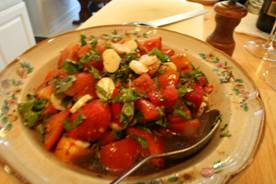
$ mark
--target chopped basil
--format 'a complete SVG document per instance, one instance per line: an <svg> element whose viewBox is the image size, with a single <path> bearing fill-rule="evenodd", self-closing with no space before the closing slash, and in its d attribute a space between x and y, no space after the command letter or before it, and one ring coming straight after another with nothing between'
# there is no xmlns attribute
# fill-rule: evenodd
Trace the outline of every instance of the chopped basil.
<svg viewBox="0 0 276 184"><path fill-rule="evenodd" d="M97 85L96 84L96 89L98 96L101 100L106 101L110 100L112 96L112 94L107 93L103 88Z"/></svg>
<svg viewBox="0 0 276 184"><path fill-rule="evenodd" d="M175 109L175 111L174 111L176 115L177 115L187 120L189 120L193 118L183 110L181 109Z"/></svg>
<svg viewBox="0 0 276 184"><path fill-rule="evenodd" d="M119 95L115 97L114 101L117 102L130 102L134 101L138 99L138 95L136 91L134 89L130 88L122 88L120 91Z"/></svg>
<svg viewBox="0 0 276 184"><path fill-rule="evenodd" d="M164 119L166 118L160 118L162 119L158 119L158 120L154 122L155 124L165 128L169 127L168 126L168 124L166 120Z"/></svg>
<svg viewBox="0 0 276 184"><path fill-rule="evenodd" d="M121 138L125 137L126 133L125 131L114 131L113 133L112 131L112 136L116 139L123 139Z"/></svg>
<svg viewBox="0 0 276 184"><path fill-rule="evenodd" d="M81 34L80 36L80 40L81 46L83 46L87 45L86 36L85 34Z"/></svg>
<svg viewBox="0 0 276 184"><path fill-rule="evenodd" d="M40 125L36 126L36 131L40 134L38 135L43 136L45 132L45 128L44 124L40 123L42 124L38 124Z"/></svg>
<svg viewBox="0 0 276 184"><path fill-rule="evenodd" d="M183 86L181 86L177 88L179 96L182 97L183 97L188 93L193 91L193 89L191 88L186 87L182 85Z"/></svg>
<svg viewBox="0 0 276 184"><path fill-rule="evenodd" d="M148 147L148 142L145 138L138 136L132 136L141 146L143 149L147 149Z"/></svg>
<svg viewBox="0 0 276 184"><path fill-rule="evenodd" d="M156 55L158 59L162 62L169 62L171 60L170 57L161 52L159 49L155 48L151 50L149 54L150 55Z"/></svg>
<svg viewBox="0 0 276 184"><path fill-rule="evenodd" d="M68 76L65 78L61 80L62 79L54 79L54 85L56 94L59 94L64 92L70 88L75 80L76 80L76 77L73 75L69 75L71 76Z"/></svg>
<svg viewBox="0 0 276 184"><path fill-rule="evenodd" d="M89 70L89 72L93 75L96 80L102 79L101 78L101 76L99 70L98 71L95 67L91 66Z"/></svg>
<svg viewBox="0 0 276 184"><path fill-rule="evenodd" d="M96 38L94 37L96 36L91 35L90 38L91 38L90 45L93 47L95 47L97 44L98 43Z"/></svg>
<svg viewBox="0 0 276 184"><path fill-rule="evenodd" d="M74 74L78 72L79 72L79 65L75 64L71 61L69 60L65 60L63 67L64 70L69 74Z"/></svg>
<svg viewBox="0 0 276 184"><path fill-rule="evenodd" d="M139 58L139 54L137 53L129 53L131 54L127 54L125 58L125 60L128 62L132 62L130 61L135 60Z"/></svg>
<svg viewBox="0 0 276 184"><path fill-rule="evenodd" d="M195 68L195 69L188 73L188 75L194 79L199 80L199 79L202 75L203 77L204 75L200 69L199 68Z"/></svg>
<svg viewBox="0 0 276 184"><path fill-rule="evenodd" d="M85 119L83 115L79 113L77 117L73 122L74 123L71 123L67 120L64 121L64 127L66 131L69 131L75 128L80 124L82 123L84 119Z"/></svg>
<svg viewBox="0 0 276 184"><path fill-rule="evenodd" d="M33 96L29 95L27 101L23 103L19 103L18 106L18 111L22 117L24 122L24 125L30 128L34 126L38 120L43 110L45 105L47 104L47 100L42 99L42 100L37 99Z"/></svg>
<svg viewBox="0 0 276 184"><path fill-rule="evenodd" d="M98 61L100 60L100 56L99 55L95 50L91 50L91 51L82 57L81 57L79 61L81 64L85 64L93 60L94 61Z"/></svg>

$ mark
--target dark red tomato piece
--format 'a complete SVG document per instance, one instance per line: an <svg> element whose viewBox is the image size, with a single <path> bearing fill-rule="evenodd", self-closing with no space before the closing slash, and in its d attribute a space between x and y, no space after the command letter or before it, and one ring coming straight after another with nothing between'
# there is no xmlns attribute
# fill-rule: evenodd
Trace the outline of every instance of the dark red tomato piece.
<svg viewBox="0 0 276 184"><path fill-rule="evenodd" d="M102 147L103 146L109 144L116 141L117 140L114 136L112 132L105 132L101 137L99 141Z"/></svg>
<svg viewBox="0 0 276 184"><path fill-rule="evenodd" d="M83 57L84 56L89 53L92 48L93 47L89 44L86 45L79 48L81 49L78 50L78 54L77 52L79 58Z"/></svg>
<svg viewBox="0 0 276 184"><path fill-rule="evenodd" d="M162 51L165 55L172 56L176 53L175 52L173 49L169 49L163 48Z"/></svg>
<svg viewBox="0 0 276 184"><path fill-rule="evenodd" d="M158 137L150 133L145 130L144 130L137 128L131 127L130 129L129 127L127 131L130 136L134 136L134 138L135 140L135 136L143 138L146 142L147 145L146 146L144 149L151 155L156 154L160 154L164 152L164 145L160 137ZM155 159L151 162L156 166L161 167L164 163L163 159Z"/></svg>
<svg viewBox="0 0 276 184"><path fill-rule="evenodd" d="M120 82L116 85L116 86L113 92L112 97L113 98L114 98L119 95L120 89L122 85Z"/></svg>
<svg viewBox="0 0 276 184"><path fill-rule="evenodd" d="M185 99L191 102L195 105L195 110L199 110L198 109L200 106L202 102L204 93L202 86L201 86L198 84L194 84L193 89L194 90L188 93L184 96Z"/></svg>
<svg viewBox="0 0 276 184"><path fill-rule="evenodd" d="M72 60L74 61L78 61L79 57L78 56L78 52L80 48L80 45L78 44L72 44L67 47L61 52L60 57L58 62L58 66L59 68L62 67L66 59Z"/></svg>
<svg viewBox="0 0 276 184"><path fill-rule="evenodd" d="M169 68L167 68L164 73L158 76L159 83L161 88L164 88L170 85L176 85L178 83L179 79L179 72Z"/></svg>
<svg viewBox="0 0 276 184"><path fill-rule="evenodd" d="M147 95L149 99L154 105L158 106L162 106L164 101L164 99L160 92L158 91L152 91L147 94Z"/></svg>
<svg viewBox="0 0 276 184"><path fill-rule="evenodd" d="M45 107L42 114L43 115L47 116L47 115L51 114L55 114L57 111L53 105L51 104L53 103L48 102L48 103Z"/></svg>
<svg viewBox="0 0 276 184"><path fill-rule="evenodd" d="M74 121L78 116L80 114L84 116L84 120L83 121L80 125L73 129L68 132L68 136L73 138L82 140L87 141L92 141L96 140L101 137L110 125L111 123L111 111L107 103L102 102L99 100L93 100L93 101L85 105L77 112L72 115L69 122L73 123Z"/></svg>
<svg viewBox="0 0 276 184"><path fill-rule="evenodd" d="M177 122L175 118L174 121L171 118L169 121L169 127L171 130L189 138L196 137L198 136L200 127L200 123L199 119L194 119L190 120L178 119Z"/></svg>
<svg viewBox="0 0 276 184"><path fill-rule="evenodd" d="M73 85L64 93L69 96L80 97L86 94L88 94L92 96L92 97L96 97L95 88L95 83L94 78L91 74L83 72L84 73L79 73L75 75L76 79L73 84Z"/></svg>
<svg viewBox="0 0 276 184"><path fill-rule="evenodd" d="M151 77L146 73L141 75L140 76L133 80L133 86L139 93L146 94L149 92L153 91L157 89L157 87L153 80L152 81Z"/></svg>
<svg viewBox="0 0 276 184"><path fill-rule="evenodd" d="M161 92L162 96L164 99L164 106L169 107L169 106L173 106L176 102L178 98L178 91L174 85L169 85L164 88L161 88Z"/></svg>
<svg viewBox="0 0 276 184"><path fill-rule="evenodd" d="M65 71L61 70L52 70L48 72L46 76L42 85L42 86L49 83L51 81L56 77L60 79L64 79L67 74L66 75Z"/></svg>
<svg viewBox="0 0 276 184"><path fill-rule="evenodd" d="M101 60L97 61L93 60L89 62L89 66L90 65L99 70L99 71L103 71L103 61Z"/></svg>
<svg viewBox="0 0 276 184"><path fill-rule="evenodd" d="M101 147L100 152L100 160L107 170L108 170L115 173L120 173L127 170L128 169L133 166L135 162L138 158L140 154L141 150L141 148L139 144L135 141L130 138L126 138L121 140Z"/></svg>
<svg viewBox="0 0 276 184"><path fill-rule="evenodd" d="M151 121L155 120L160 116L160 112L156 106L152 103L149 101L142 99L140 99L135 102L135 104L136 108L143 114L145 122L146 121Z"/></svg>
<svg viewBox="0 0 276 184"><path fill-rule="evenodd" d="M44 143L44 147L48 150L49 150L53 149L56 144L61 136L64 128L64 122L68 116L70 112L66 111L62 111L58 113L51 116L48 120L45 126L46 134L45 132Z"/></svg>
<svg viewBox="0 0 276 184"><path fill-rule="evenodd" d="M198 83L203 87L205 87L207 84L208 83L206 77L205 76L201 76L200 78L199 76Z"/></svg>
<svg viewBox="0 0 276 184"><path fill-rule="evenodd" d="M175 64L178 70L179 71L184 72L188 72L192 70L193 68L186 55L175 55L171 57L171 61Z"/></svg>
<svg viewBox="0 0 276 184"><path fill-rule="evenodd" d="M160 50L161 50L162 46L162 42L161 39L162 41L161 37L156 37L158 38L152 38L145 41L141 44L139 44L139 48L142 52L143 53L147 53L151 51L152 49L156 48Z"/></svg>
<svg viewBox="0 0 276 184"><path fill-rule="evenodd" d="M123 104L119 103L113 103L111 104L112 116L113 121L114 120L118 120L120 117L121 112L122 110Z"/></svg>

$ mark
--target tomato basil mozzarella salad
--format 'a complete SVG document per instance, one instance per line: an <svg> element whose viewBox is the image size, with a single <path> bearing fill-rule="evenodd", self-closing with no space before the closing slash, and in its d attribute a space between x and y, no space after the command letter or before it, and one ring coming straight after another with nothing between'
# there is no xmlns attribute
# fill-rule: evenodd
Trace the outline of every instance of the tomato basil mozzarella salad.
<svg viewBox="0 0 276 184"><path fill-rule="evenodd" d="M19 104L18 110L26 126L38 131L41 136L45 149L52 151L55 155L64 161L76 163L85 162L85 166L93 166L92 162L97 161L98 165L93 169L100 170L114 174L123 172L133 166L136 162L149 155L162 153L167 151L173 142L166 139L174 140L174 137L183 137L182 141L190 142L198 136L201 125L199 117L207 108L207 98L213 89L206 77L199 69L194 67L185 54L176 52L163 46L161 37L149 38L138 40L131 37L109 36L101 36L95 37L82 34L79 43L71 44L61 51L56 69L49 71L44 80L34 94L28 94L25 101ZM155 159L148 163L156 168L162 168L167 163L162 159Z"/></svg>

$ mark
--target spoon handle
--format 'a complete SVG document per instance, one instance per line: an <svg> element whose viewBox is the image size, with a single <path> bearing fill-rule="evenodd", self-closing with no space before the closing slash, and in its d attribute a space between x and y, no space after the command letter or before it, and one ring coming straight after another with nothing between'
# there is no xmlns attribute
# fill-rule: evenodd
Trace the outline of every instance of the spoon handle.
<svg viewBox="0 0 276 184"><path fill-rule="evenodd" d="M126 172L120 176L118 177L109 184L119 184L124 178L128 176L140 167L145 163L150 160L154 158L155 156L153 155L148 157L147 157L142 160L137 164Z"/></svg>

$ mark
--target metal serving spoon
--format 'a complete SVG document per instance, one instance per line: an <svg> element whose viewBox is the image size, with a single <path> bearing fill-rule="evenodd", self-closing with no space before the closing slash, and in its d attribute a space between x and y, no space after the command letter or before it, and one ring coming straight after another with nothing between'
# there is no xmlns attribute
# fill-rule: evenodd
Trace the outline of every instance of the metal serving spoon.
<svg viewBox="0 0 276 184"><path fill-rule="evenodd" d="M200 118L202 126L201 131L200 129L200 134L202 138L199 141L192 145L188 147L160 154L157 154L151 155L145 158L139 162L125 173L118 177L109 184L117 184L119 183L128 176L144 164L150 160L157 158L164 158L164 157L173 159L186 157L195 153L204 147L210 140L218 128L220 124L220 122L218 119L220 112L217 110L212 110L203 114Z"/></svg>

